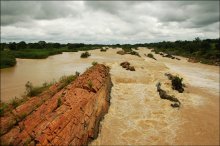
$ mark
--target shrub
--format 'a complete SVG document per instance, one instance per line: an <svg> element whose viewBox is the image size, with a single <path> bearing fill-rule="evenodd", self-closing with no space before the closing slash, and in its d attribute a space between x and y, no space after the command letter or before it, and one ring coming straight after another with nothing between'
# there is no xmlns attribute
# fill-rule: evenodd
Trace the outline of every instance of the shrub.
<svg viewBox="0 0 220 146"><path fill-rule="evenodd" d="M48 82L43 83L43 85L38 87L34 87L30 81L29 81L25 84L26 90L26 95L31 97L39 95L41 93L49 88L53 83L52 82L50 83L46 83Z"/></svg>
<svg viewBox="0 0 220 146"><path fill-rule="evenodd" d="M15 97L15 98L11 100L10 104L11 104L13 108L15 108L19 106L21 102L18 98Z"/></svg>
<svg viewBox="0 0 220 146"><path fill-rule="evenodd" d="M62 76L59 80L60 84L58 88L58 90L61 90L62 89L76 79L76 78L78 74L78 72L76 72L76 75L64 76Z"/></svg>
<svg viewBox="0 0 220 146"><path fill-rule="evenodd" d="M93 61L92 64L94 66L98 64L97 62Z"/></svg>
<svg viewBox="0 0 220 146"><path fill-rule="evenodd" d="M102 52L106 52L107 49L101 48L100 51Z"/></svg>
<svg viewBox="0 0 220 146"><path fill-rule="evenodd" d="M154 54L151 53L147 54L147 57L151 58L155 60L156 60L153 55Z"/></svg>
<svg viewBox="0 0 220 146"><path fill-rule="evenodd" d="M150 58L153 58L154 57L153 54L150 53L146 55Z"/></svg>
<svg viewBox="0 0 220 146"><path fill-rule="evenodd" d="M135 51L131 51L130 53L131 55L135 55L140 57L139 53Z"/></svg>
<svg viewBox="0 0 220 146"><path fill-rule="evenodd" d="M75 74L76 77L80 75L80 72L76 71Z"/></svg>
<svg viewBox="0 0 220 146"><path fill-rule="evenodd" d="M91 89L93 86L93 84L91 80L89 80L88 83L88 87Z"/></svg>
<svg viewBox="0 0 220 146"><path fill-rule="evenodd" d="M0 116L3 116L5 111L8 107L8 104L2 102L0 108Z"/></svg>
<svg viewBox="0 0 220 146"><path fill-rule="evenodd" d="M0 54L1 52L0 63L0 68L4 68L11 67L16 65L16 61L15 56L10 52L12 51L1 51Z"/></svg>
<svg viewBox="0 0 220 146"><path fill-rule="evenodd" d="M179 78L178 76L174 76L172 79L172 88L175 90L179 91L181 93L184 91L182 82L183 80L183 78Z"/></svg>
<svg viewBox="0 0 220 146"><path fill-rule="evenodd" d="M92 55L90 53L86 51L87 52L85 52L81 54L81 58L87 58Z"/></svg>

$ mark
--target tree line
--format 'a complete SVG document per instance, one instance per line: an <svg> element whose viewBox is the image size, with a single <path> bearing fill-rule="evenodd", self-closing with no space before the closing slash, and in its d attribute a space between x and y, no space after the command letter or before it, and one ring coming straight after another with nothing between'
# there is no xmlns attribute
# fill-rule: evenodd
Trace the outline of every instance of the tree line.
<svg viewBox="0 0 220 146"><path fill-rule="evenodd" d="M173 42L169 41L151 43L125 44L114 44L110 45L98 44L71 43L64 44L47 42L45 41L41 41L33 43L27 43L24 41L19 42L1 43L1 68L6 68L4 67L12 66L16 64L15 58L34 58L38 59L41 58L45 58L51 55L58 54L64 52L69 52L86 51L95 49L99 49L103 47L122 48L125 52L138 53L133 50L137 50L138 47L146 47L154 50L155 53L163 52L172 55L184 56L185 57L192 58L203 63L220 65L220 44L219 39L206 39L202 40L198 37L191 41L183 40L185 41L179 40Z"/></svg>

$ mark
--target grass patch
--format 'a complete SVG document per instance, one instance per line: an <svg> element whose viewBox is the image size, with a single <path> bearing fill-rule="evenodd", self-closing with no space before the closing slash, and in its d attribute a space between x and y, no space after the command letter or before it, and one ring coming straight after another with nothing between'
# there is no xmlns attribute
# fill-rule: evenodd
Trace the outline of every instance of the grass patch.
<svg viewBox="0 0 220 146"><path fill-rule="evenodd" d="M91 90L93 86L93 84L91 80L90 79L88 82L88 86Z"/></svg>
<svg viewBox="0 0 220 146"><path fill-rule="evenodd" d="M3 116L5 112L8 108L8 104L7 104L3 102L1 102L0 109L0 116Z"/></svg>
<svg viewBox="0 0 220 146"><path fill-rule="evenodd" d="M98 64L97 62L93 61L92 64L94 66Z"/></svg>
<svg viewBox="0 0 220 146"><path fill-rule="evenodd" d="M18 58L34 59L43 59L48 57L49 56L53 55L60 54L64 51L66 50L64 49L27 49L23 50L20 50L12 51L15 57Z"/></svg>
<svg viewBox="0 0 220 146"><path fill-rule="evenodd" d="M76 72L76 75L64 76L62 76L59 80L60 84L58 88L58 90L61 90L62 89L76 79L77 76L79 76L79 74L80 73Z"/></svg>
<svg viewBox="0 0 220 146"><path fill-rule="evenodd" d="M92 55L90 53L86 51L87 52L83 52L80 57L83 58L87 58Z"/></svg>
<svg viewBox="0 0 220 146"><path fill-rule="evenodd" d="M58 98L57 101L57 108L61 106L62 103L61 98Z"/></svg>
<svg viewBox="0 0 220 146"><path fill-rule="evenodd" d="M52 82L50 83L46 83L48 82L43 83L43 85L42 86L38 86L34 87L31 82L28 81L25 85L26 89L26 95L30 97L36 96L40 94L44 91L48 89L53 83Z"/></svg>
<svg viewBox="0 0 220 146"><path fill-rule="evenodd" d="M155 60L156 60L152 53L149 53L148 55L147 53L147 57L151 58Z"/></svg>

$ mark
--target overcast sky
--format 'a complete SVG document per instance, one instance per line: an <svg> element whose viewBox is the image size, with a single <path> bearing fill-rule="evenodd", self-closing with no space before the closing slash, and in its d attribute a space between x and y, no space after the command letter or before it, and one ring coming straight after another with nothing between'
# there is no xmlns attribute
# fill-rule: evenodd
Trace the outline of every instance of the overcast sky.
<svg viewBox="0 0 220 146"><path fill-rule="evenodd" d="M108 2L104 1L66 1L62 2L58 1L43 1L39 2L31 1L27 1L21 2L17 1L11 2L1 1L1 42L9 42L14 41L18 42L23 40L27 42L35 42L40 40L44 40L48 42L56 42L65 43L69 42L74 43L105 43L109 44L122 43L139 43L163 41L187 40L191 40L196 37L205 38L219 38L219 1L190 1L186 2L182 1L168 1L164 2L158 1L123 2L117 1L112 1Z"/></svg>

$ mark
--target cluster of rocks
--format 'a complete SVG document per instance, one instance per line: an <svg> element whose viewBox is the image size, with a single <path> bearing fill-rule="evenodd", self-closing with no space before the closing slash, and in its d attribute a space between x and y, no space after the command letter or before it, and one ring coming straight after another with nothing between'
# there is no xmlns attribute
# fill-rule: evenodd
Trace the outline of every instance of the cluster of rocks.
<svg viewBox="0 0 220 146"><path fill-rule="evenodd" d="M124 62L123 62L119 65L121 66L127 70L134 71L135 71L135 70L134 66L130 66L130 63L126 61Z"/></svg>
<svg viewBox="0 0 220 146"><path fill-rule="evenodd" d="M138 52L132 50L130 51L121 50L116 52L116 53L120 55L130 54L131 55L135 55L139 57L141 57Z"/></svg>
<svg viewBox="0 0 220 146"><path fill-rule="evenodd" d="M166 57L172 59L180 60L180 58L175 57L170 54L165 54L161 52L159 53L162 57Z"/></svg>
<svg viewBox="0 0 220 146"><path fill-rule="evenodd" d="M174 103L171 104L171 107L175 108L179 108L181 104L181 103L178 99L173 96L167 94L165 90L161 89L161 83L159 82L156 84L157 90L159 93L160 98L163 99L169 100Z"/></svg>

